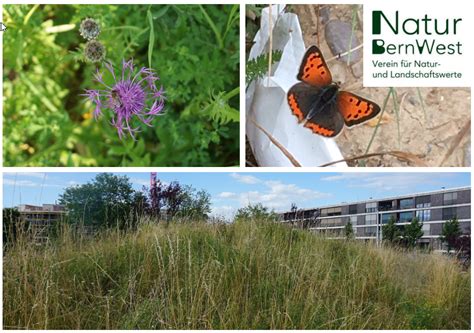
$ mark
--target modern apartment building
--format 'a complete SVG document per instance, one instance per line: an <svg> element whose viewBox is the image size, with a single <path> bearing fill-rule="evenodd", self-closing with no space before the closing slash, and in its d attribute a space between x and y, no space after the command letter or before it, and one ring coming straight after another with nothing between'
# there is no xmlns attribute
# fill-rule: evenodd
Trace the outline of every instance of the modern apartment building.
<svg viewBox="0 0 474 333"><path fill-rule="evenodd" d="M356 239L378 242L382 241L382 226L388 222L391 218L395 219L397 225L401 228L410 223L415 216L423 223L423 230L424 234L420 241L421 244L432 246L435 249L440 249L442 245L439 239L444 223L454 217L458 219L463 233L470 235L471 225L471 187L462 187L421 193L417 193L400 196L346 203L293 211L281 214L281 222L290 223L303 228L307 228L317 233L321 233L333 238L343 237L345 226L350 222L353 228Z"/></svg>

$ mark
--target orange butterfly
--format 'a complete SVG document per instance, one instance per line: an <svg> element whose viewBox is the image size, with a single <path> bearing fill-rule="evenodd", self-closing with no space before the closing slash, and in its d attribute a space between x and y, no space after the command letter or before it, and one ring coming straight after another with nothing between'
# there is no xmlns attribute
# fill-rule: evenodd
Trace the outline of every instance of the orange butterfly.
<svg viewBox="0 0 474 333"><path fill-rule="evenodd" d="M375 103L366 99L349 92L339 90L339 86L332 81L332 76L319 48L315 46L310 46L306 52L303 58L297 78L300 82L291 87L287 95L288 102L293 114L297 117L300 123L304 121L304 127L311 129L315 133L327 137L333 137L337 136L345 125L349 127L362 123L376 116L380 111L380 107Z"/></svg>

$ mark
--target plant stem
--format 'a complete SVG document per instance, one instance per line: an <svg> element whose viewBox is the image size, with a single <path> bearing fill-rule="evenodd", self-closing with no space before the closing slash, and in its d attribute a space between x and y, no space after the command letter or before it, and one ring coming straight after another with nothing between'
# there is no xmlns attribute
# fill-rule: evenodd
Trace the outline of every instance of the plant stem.
<svg viewBox="0 0 474 333"><path fill-rule="evenodd" d="M204 15L208 23L213 31L215 35L220 49L222 49L224 46L223 40L221 35L215 24L206 11L202 5L199 5L199 7Z"/></svg>

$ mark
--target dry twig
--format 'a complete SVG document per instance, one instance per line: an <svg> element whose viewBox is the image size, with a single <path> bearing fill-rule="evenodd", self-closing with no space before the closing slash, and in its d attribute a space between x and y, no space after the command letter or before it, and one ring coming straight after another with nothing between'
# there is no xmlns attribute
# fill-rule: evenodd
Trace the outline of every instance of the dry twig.
<svg viewBox="0 0 474 333"><path fill-rule="evenodd" d="M275 144L289 160L295 167L301 167L301 165L291 153L282 145L269 133L262 127L252 118L248 119L260 130L266 135L273 144Z"/></svg>
<svg viewBox="0 0 474 333"><path fill-rule="evenodd" d="M320 165L320 167L325 167L333 165L339 163L344 162L348 162L371 157L387 155L390 155L400 159L414 164L417 166L424 167L428 166L420 157L414 154L400 151L389 151L385 152L382 152L365 154L357 156L347 158L327 163Z"/></svg>

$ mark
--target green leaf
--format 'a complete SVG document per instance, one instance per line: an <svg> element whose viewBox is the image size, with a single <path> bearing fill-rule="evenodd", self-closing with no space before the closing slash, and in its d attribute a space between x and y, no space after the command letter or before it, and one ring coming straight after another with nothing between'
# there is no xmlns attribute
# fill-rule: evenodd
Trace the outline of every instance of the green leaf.
<svg viewBox="0 0 474 333"><path fill-rule="evenodd" d="M257 58L247 61L246 68L246 82L247 86L253 81L260 78L264 77L267 73L268 69L268 65L269 59L268 54L260 54ZM278 50L274 50L272 53L272 65L280 61L282 55L282 51Z"/></svg>
<svg viewBox="0 0 474 333"><path fill-rule="evenodd" d="M156 20L156 19L160 18L165 15L170 7L167 5L166 5L161 9L154 15L154 19Z"/></svg>

